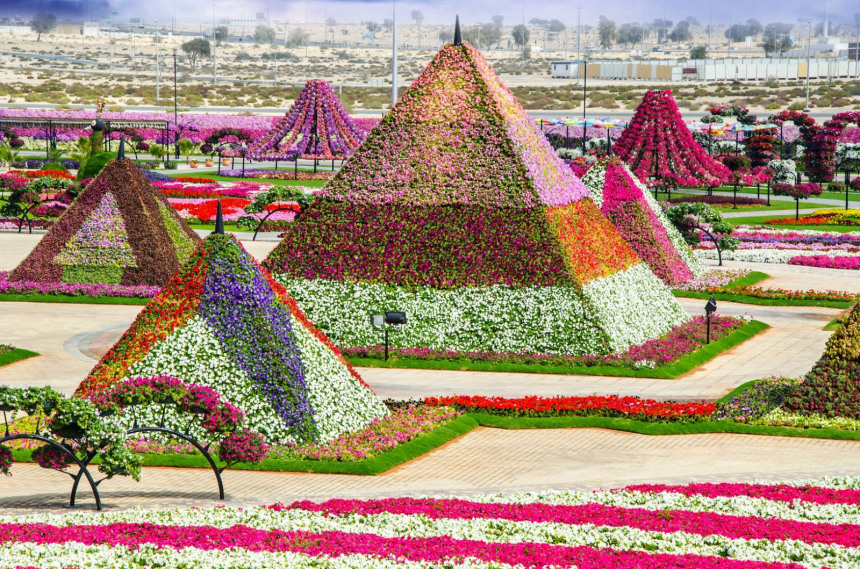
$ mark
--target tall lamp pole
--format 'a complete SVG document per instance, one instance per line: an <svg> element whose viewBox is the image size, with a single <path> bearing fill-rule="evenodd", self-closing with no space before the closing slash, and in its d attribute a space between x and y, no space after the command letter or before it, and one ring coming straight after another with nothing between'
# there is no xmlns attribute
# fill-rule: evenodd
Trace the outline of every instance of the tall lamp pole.
<svg viewBox="0 0 860 569"><path fill-rule="evenodd" d="M397 56L397 35L396 12L396 0L392 0L392 6L393 22L392 26L393 32L393 43L392 72L392 102L391 106L392 108L396 105L398 96L398 90L397 71L398 67Z"/></svg>
<svg viewBox="0 0 860 569"><path fill-rule="evenodd" d="M587 74L588 58L586 54L583 67L583 111L582 152L584 156L586 152L587 119L587 109L586 105L587 89Z"/></svg>
<svg viewBox="0 0 860 569"><path fill-rule="evenodd" d="M811 32L812 20L799 20L799 21L808 25L807 49L806 92L804 112L809 112L810 108L810 77L811 37Z"/></svg>
<svg viewBox="0 0 860 569"><path fill-rule="evenodd" d="M175 140L175 158L179 159L179 154L178 141L179 137L178 124L178 114L177 91L177 48L173 48L174 72L174 127L176 131Z"/></svg>
<svg viewBox="0 0 860 569"><path fill-rule="evenodd" d="M155 20L156 36L156 106L158 103L158 99L160 99L160 34L158 26L158 22L159 21Z"/></svg>

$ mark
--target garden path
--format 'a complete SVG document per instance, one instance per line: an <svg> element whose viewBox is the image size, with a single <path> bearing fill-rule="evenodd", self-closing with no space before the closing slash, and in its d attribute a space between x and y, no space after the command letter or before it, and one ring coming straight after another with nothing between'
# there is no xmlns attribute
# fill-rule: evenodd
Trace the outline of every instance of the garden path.
<svg viewBox="0 0 860 569"><path fill-rule="evenodd" d="M383 474L374 476L228 471L224 475L228 506L259 505L303 499L360 498L412 495L462 495L525 491L608 488L648 482L673 484L710 481L790 480L831 475L856 475L860 466L860 442L728 434L649 436L595 429L556 429L510 430L478 428L426 455ZM140 483L120 477L105 482L100 488L106 509L185 507L209 507L217 505L214 478L210 470L196 469L145 468ZM43 511L62 511L71 486L68 478L29 464L15 464L13 477L0 479L0 513L17 514ZM87 510L93 508L91 496L82 489L78 505Z"/></svg>

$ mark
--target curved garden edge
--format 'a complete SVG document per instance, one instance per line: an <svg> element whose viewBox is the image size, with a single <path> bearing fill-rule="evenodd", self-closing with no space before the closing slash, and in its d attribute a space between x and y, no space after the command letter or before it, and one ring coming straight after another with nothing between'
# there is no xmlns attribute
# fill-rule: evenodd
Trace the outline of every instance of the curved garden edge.
<svg viewBox="0 0 860 569"><path fill-rule="evenodd" d="M0 367L7 365L33 357L40 355L39 353L24 349L15 348L16 349L0 354Z"/></svg>
<svg viewBox="0 0 860 569"><path fill-rule="evenodd" d="M64 295L42 294L8 294L0 294L0 302L6 301L11 302L31 302L54 303L95 304L136 305L145 305L152 299L148 298L124 297L96 297Z"/></svg>
<svg viewBox="0 0 860 569"><path fill-rule="evenodd" d="M466 413L447 424L399 446L395 449L373 458L355 462L289 461L267 459L257 464L238 464L232 469L277 472L298 472L323 474L378 475L424 455L464 435L478 426L511 430L534 429L562 429L589 428L606 429L650 436L708 434L722 433L860 441L860 431L748 425L729 421L716 421L684 423L658 423L611 417L575 416L543 417L507 417L483 413ZM201 455L159 455L145 454L143 458L143 466L150 466L209 469L209 465ZM32 462L30 450L13 450L14 462ZM747 382L723 398L725 399L745 389L753 382Z"/></svg>
<svg viewBox="0 0 860 569"><path fill-rule="evenodd" d="M631 377L658 379L675 379L714 358L721 353L738 345L769 328L769 324L753 320L721 339L702 347L694 352L683 357L671 365L652 369L645 368L637 369L609 366L547 366L536 364L502 364L460 361L440 361L409 359L385 360L366 358L347 358L352 365L358 367L432 369L437 370L498 372L503 373L536 373L570 375L589 375Z"/></svg>

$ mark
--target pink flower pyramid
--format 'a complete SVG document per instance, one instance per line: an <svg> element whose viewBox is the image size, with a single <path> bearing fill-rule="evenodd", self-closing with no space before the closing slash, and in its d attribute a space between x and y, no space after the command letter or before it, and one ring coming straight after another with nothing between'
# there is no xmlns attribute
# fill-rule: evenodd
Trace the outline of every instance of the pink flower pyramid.
<svg viewBox="0 0 860 569"><path fill-rule="evenodd" d="M669 286L675 286L705 272L706 268L695 255L646 188L616 156L602 160L590 168L583 181L590 191L592 198L638 255L648 264L654 274Z"/></svg>
<svg viewBox="0 0 860 569"><path fill-rule="evenodd" d="M249 146L247 156L260 160L286 160L291 161L297 158L322 160L345 159L355 151L367 135L349 116L329 83L319 80L310 80L306 85L289 111L271 130Z"/></svg>
<svg viewBox="0 0 860 569"><path fill-rule="evenodd" d="M684 187L720 185L731 173L724 165L710 157L704 149L696 143L684 121L670 90L662 91L648 91L637 108L633 118L614 146L614 153L625 161L640 179L653 183L665 182Z"/></svg>

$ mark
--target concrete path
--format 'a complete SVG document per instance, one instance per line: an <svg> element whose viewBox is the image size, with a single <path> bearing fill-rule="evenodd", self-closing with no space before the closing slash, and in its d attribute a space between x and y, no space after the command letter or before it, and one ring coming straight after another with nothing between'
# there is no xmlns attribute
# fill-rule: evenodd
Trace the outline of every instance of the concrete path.
<svg viewBox="0 0 860 569"><path fill-rule="evenodd" d="M639 483L678 483L716 481L788 480L831 475L856 475L860 467L860 442L718 434L708 435L650 436L594 429L506 430L479 428L434 451L379 476L366 476L230 471L223 474L228 506L260 505L304 499L365 498L410 495L460 495L562 489L589 489L618 487ZM140 484L124 477L106 481L99 487L106 509L177 507L204 507L218 505L213 472L202 469L145 468ZM13 477L0 479L0 513L14 514L37 511L64 511L71 485L69 477L26 464L15 464ZM94 503L88 490L82 488L78 505L90 510Z"/></svg>

